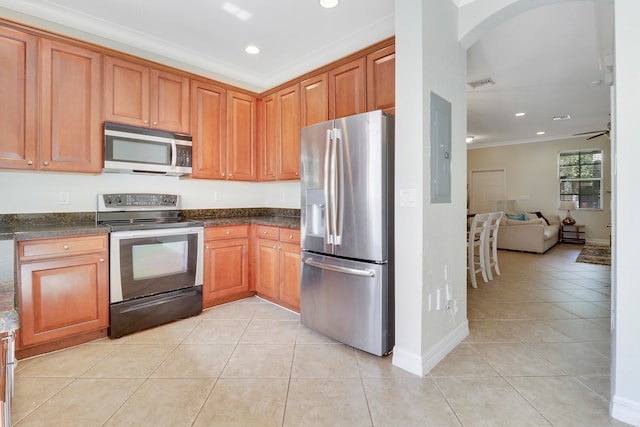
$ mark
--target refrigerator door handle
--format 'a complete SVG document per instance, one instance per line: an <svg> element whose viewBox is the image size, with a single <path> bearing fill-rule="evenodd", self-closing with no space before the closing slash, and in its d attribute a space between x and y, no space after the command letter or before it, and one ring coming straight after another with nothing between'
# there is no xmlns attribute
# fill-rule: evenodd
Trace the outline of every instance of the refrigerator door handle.
<svg viewBox="0 0 640 427"><path fill-rule="evenodd" d="M326 135L324 161L324 183L323 187L325 202L325 244L333 244L333 235L331 213L332 207L332 203L330 190L331 162L331 157L330 157L332 142L332 130L327 128Z"/></svg>
<svg viewBox="0 0 640 427"><path fill-rule="evenodd" d="M330 183L330 196L331 204L330 208L331 214L331 243L335 245L339 244L337 241L337 214L338 210L337 189L337 162L336 157L337 144L338 142L336 136L338 130L334 128L332 131L332 140L330 166L331 164Z"/></svg>
<svg viewBox="0 0 640 427"><path fill-rule="evenodd" d="M359 276L368 277L374 277L376 273L372 270L368 269L358 269L346 267L332 265L326 264L307 258L303 258L302 262L311 266L319 268L336 272Z"/></svg>
<svg viewBox="0 0 640 427"><path fill-rule="evenodd" d="M334 147L335 159L334 163L335 171L334 175L336 180L335 185L335 195L332 201L335 203L334 216L334 245L341 245L342 241L343 220L344 208L343 198L344 196L344 181L343 177L344 169L342 139L342 134L341 129L334 129Z"/></svg>

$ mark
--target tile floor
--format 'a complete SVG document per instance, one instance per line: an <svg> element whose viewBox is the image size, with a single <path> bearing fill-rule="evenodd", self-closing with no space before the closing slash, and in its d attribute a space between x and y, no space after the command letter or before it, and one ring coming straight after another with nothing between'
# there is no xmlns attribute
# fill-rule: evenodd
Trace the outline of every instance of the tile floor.
<svg viewBox="0 0 640 427"><path fill-rule="evenodd" d="M115 340L102 340L20 362L17 371L13 417L15 426L456 426L608 426L625 425L608 418L610 354L609 314L610 294L609 267L575 263L580 247L560 244L544 255L503 252L499 255L502 276L487 284L480 280L478 289L468 288L468 313L471 335L422 379L391 366L391 357L377 358L330 340L299 324L298 316L255 297L212 309L201 315Z"/></svg>

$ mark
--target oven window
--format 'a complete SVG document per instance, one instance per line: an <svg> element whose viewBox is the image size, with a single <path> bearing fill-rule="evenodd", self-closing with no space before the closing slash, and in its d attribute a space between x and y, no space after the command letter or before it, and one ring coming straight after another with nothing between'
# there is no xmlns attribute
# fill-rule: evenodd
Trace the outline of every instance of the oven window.
<svg viewBox="0 0 640 427"><path fill-rule="evenodd" d="M166 292L196 285L196 273L198 257L198 233L188 233L179 235L134 237L122 238L118 240L120 251L120 263L119 267L122 291L122 296L124 300Z"/></svg>
<svg viewBox="0 0 640 427"><path fill-rule="evenodd" d="M141 280L169 275L178 274L186 272L188 265L188 245L186 241L173 242L139 245L134 245L132 248L133 280Z"/></svg>

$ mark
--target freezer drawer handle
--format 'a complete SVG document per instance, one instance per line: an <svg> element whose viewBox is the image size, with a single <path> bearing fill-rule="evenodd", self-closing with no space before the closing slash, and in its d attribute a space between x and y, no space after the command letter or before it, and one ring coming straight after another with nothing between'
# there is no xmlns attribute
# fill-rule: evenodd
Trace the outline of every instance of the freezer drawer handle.
<svg viewBox="0 0 640 427"><path fill-rule="evenodd" d="M309 265L319 268L337 272L366 277L375 277L375 272L369 269L363 270L352 268L330 265L315 261L311 259L307 258L303 258L302 262Z"/></svg>

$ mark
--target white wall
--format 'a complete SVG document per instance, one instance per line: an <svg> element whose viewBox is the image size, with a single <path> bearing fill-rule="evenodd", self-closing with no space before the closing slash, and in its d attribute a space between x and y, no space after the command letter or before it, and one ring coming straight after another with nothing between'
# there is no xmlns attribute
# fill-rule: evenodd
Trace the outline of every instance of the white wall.
<svg viewBox="0 0 640 427"><path fill-rule="evenodd" d="M577 223L586 225L586 238L590 243L609 244L611 217L611 199L610 166L612 161L610 140L603 136L586 142L586 137L476 149L470 149L467 154L468 180L469 189L472 190L471 175L472 171L500 168L505 170L507 199L516 201L516 211L540 211L544 213L558 215L563 219L566 215L566 211L559 211L558 152L584 149L599 148L603 149L603 208L598 210L578 210L570 212Z"/></svg>
<svg viewBox="0 0 640 427"><path fill-rule="evenodd" d="M66 212L90 212L96 210L97 193L138 192L174 193L182 195L182 209L190 209L250 207L300 208L300 182L254 183L202 180L172 177L122 174L84 175L80 174L21 172L0 172L0 214L21 213ZM59 192L69 192L69 204L63 205L58 203ZM215 193L219 193L219 200L215 200Z"/></svg>
<svg viewBox="0 0 640 427"><path fill-rule="evenodd" d="M466 60L465 51L457 41L457 8L448 0L423 1L411 0L396 3L396 195L396 283L396 342L393 359L394 364L419 375L425 374L441 360L468 332L466 317L465 217L466 201L466 148L465 144L466 102L465 94ZM430 186L429 153L429 98L432 91L452 103L452 203L434 204L429 203ZM446 282L452 283L459 309L453 320L445 310L428 309L428 295L435 296L436 289L443 289ZM416 206L402 206L401 193L405 190L416 190ZM445 269L450 273L445 280Z"/></svg>
<svg viewBox="0 0 640 427"><path fill-rule="evenodd" d="M626 422L640 427L640 311L637 306L640 301L640 287L638 283L638 243L640 239L640 230L637 219L640 208L637 187L640 182L640 168L637 163L640 158L640 145L637 140L640 133L640 103L640 57L638 51L640 12L640 3L636 0L615 0L615 80L616 86L614 106L615 110L613 126L616 142L614 148L617 166L614 177L615 200L614 221L614 262L613 315L614 339L612 347L613 362L612 377L612 416Z"/></svg>

